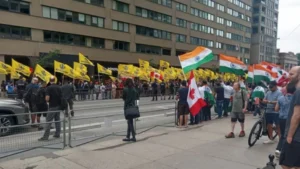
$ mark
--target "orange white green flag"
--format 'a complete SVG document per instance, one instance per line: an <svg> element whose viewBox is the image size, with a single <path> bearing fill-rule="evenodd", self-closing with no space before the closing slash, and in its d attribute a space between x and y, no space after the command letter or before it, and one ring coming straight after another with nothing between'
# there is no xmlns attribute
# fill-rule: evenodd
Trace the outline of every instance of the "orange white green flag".
<svg viewBox="0 0 300 169"><path fill-rule="evenodd" d="M263 81L265 82L269 82L273 80L277 77L277 73L276 72L272 72L272 71L264 67L264 66L260 64L256 64L255 63L253 72L254 76L254 81L255 83Z"/></svg>
<svg viewBox="0 0 300 169"><path fill-rule="evenodd" d="M232 73L238 75L243 75L245 74L244 71L246 65L241 61L238 59L234 57L224 55L220 54L220 64L219 71L221 72L228 73Z"/></svg>
<svg viewBox="0 0 300 169"><path fill-rule="evenodd" d="M198 47L192 51L185 54L179 56L180 64L181 62L182 69L184 73L185 74L200 67L200 66L213 60L213 54L211 50L207 48L203 47L199 46L201 47Z"/></svg>

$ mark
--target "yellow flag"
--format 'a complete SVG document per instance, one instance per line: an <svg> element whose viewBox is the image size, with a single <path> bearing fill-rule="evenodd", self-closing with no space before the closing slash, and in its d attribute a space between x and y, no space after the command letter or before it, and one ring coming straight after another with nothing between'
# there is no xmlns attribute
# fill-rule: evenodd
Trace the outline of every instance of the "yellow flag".
<svg viewBox="0 0 300 169"><path fill-rule="evenodd" d="M73 65L74 69L75 70L79 72L82 72L87 73L88 71L87 72L87 67L84 65L77 62L74 62L74 67Z"/></svg>
<svg viewBox="0 0 300 169"><path fill-rule="evenodd" d="M112 75L112 71L106 68L99 64L97 64L97 67L98 73L105 74L111 76Z"/></svg>
<svg viewBox="0 0 300 169"><path fill-rule="evenodd" d="M133 65L131 65L119 64L118 67L118 74L120 75L127 76L131 77L133 74Z"/></svg>
<svg viewBox="0 0 300 169"><path fill-rule="evenodd" d="M77 75L78 72L77 72L68 65L64 64L64 70L63 74L71 78L75 79Z"/></svg>
<svg viewBox="0 0 300 169"><path fill-rule="evenodd" d="M79 63L86 65L89 65L94 66L94 65L88 58L83 55L84 54L79 53Z"/></svg>
<svg viewBox="0 0 300 169"><path fill-rule="evenodd" d="M12 69L10 74L10 78L13 79L20 79L20 74L13 69Z"/></svg>
<svg viewBox="0 0 300 169"><path fill-rule="evenodd" d="M133 76L136 77L140 77L141 73L140 68L133 66Z"/></svg>
<svg viewBox="0 0 300 169"><path fill-rule="evenodd" d="M75 77L73 78L86 81L90 81L90 77L84 73L83 72L79 72L72 70L74 71L74 75Z"/></svg>
<svg viewBox="0 0 300 169"><path fill-rule="evenodd" d="M150 74L149 74L146 72L145 71L141 71L141 72L139 77L141 81L142 80L149 82L150 78Z"/></svg>
<svg viewBox="0 0 300 169"><path fill-rule="evenodd" d="M35 68L34 74L42 80L47 83L49 83L51 75L52 77L53 75L46 70L41 66L38 64L37 64Z"/></svg>
<svg viewBox="0 0 300 169"><path fill-rule="evenodd" d="M169 80L173 80L176 79L176 73L173 68L169 68L167 69L164 70L165 75L166 73L169 78Z"/></svg>
<svg viewBox="0 0 300 169"><path fill-rule="evenodd" d="M4 69L0 68L0 74L7 74L7 71Z"/></svg>
<svg viewBox="0 0 300 169"><path fill-rule="evenodd" d="M63 73L65 73L65 64L57 61L54 61L54 72L61 73L65 74Z"/></svg>
<svg viewBox="0 0 300 169"><path fill-rule="evenodd" d="M10 73L12 68L10 65L6 64L5 63L0 61L0 69L2 69L6 70L7 73Z"/></svg>
<svg viewBox="0 0 300 169"><path fill-rule="evenodd" d="M148 61L143 60L139 59L139 65L141 69L145 69L144 70L149 68L150 64Z"/></svg>
<svg viewBox="0 0 300 169"><path fill-rule="evenodd" d="M169 68L170 67L170 63L166 61L162 60L160 60L160 68Z"/></svg>
<svg viewBox="0 0 300 169"><path fill-rule="evenodd" d="M116 82L117 78L113 77L114 76L109 76L113 82Z"/></svg>
<svg viewBox="0 0 300 169"><path fill-rule="evenodd" d="M26 76L30 76L31 72L30 69L31 68L27 66L14 60L13 58L12 60L12 68L16 70L14 71L16 71L25 75Z"/></svg>

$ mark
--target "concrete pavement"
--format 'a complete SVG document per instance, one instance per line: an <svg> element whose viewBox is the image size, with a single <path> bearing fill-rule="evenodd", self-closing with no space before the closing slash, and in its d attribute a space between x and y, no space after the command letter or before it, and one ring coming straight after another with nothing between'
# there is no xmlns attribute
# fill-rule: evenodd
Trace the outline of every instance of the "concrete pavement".
<svg viewBox="0 0 300 169"><path fill-rule="evenodd" d="M172 127L158 127L137 136L138 142L134 143L124 143L121 141L122 137L118 137L105 141L100 141L88 144L75 148L54 152L31 158L22 158L0 163L0 168L7 169L193 169L210 168L215 169L219 168L226 169L253 169L264 166L268 160L267 156L275 150L276 145L263 145L262 143L266 138L258 141L254 147L248 149L247 141L247 137L243 138L225 139L224 135L228 133L230 126L230 118L216 120L202 124L204 126L193 126L186 129L180 129ZM247 116L246 125L246 134L248 134L252 126L257 119L253 119L251 116ZM238 135L239 126L237 126L236 132Z"/></svg>

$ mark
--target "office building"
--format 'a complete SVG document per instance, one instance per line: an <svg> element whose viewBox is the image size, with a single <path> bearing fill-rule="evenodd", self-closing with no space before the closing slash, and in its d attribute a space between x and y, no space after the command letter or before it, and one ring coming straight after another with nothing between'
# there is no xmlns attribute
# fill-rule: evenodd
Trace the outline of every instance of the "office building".
<svg viewBox="0 0 300 169"><path fill-rule="evenodd" d="M250 0L130 0L25 0L21 1L13 0L0 0L0 60L10 63L12 57L19 61L30 65L34 59L56 49L60 50L62 59L71 64L76 60L79 51L94 61L114 70L119 63L138 64L138 59L152 60L157 63L161 60L169 61L172 66L180 67L177 56L192 50L197 46L204 46L210 48L216 56L215 60L204 67L218 67L217 54L224 54L237 57L249 64L250 53L252 9Z"/></svg>
<svg viewBox="0 0 300 169"><path fill-rule="evenodd" d="M292 52L284 53L285 52L280 52L279 55L279 62L281 66L284 70L288 71L293 67L298 65L298 59L296 55Z"/></svg>
<svg viewBox="0 0 300 169"><path fill-rule="evenodd" d="M277 53L277 41L278 19L278 12L279 0L253 0L253 13L252 34L251 55L250 53L251 59L251 63L255 64L263 61L271 62L277 64L279 60Z"/></svg>

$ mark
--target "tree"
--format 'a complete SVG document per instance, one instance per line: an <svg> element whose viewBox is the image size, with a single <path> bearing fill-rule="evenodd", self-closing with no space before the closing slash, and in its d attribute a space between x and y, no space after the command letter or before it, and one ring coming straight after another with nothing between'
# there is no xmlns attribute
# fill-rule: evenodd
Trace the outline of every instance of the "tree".
<svg viewBox="0 0 300 169"><path fill-rule="evenodd" d="M35 65L38 64L45 68L53 68L54 66L54 60L57 60L60 56L61 51L57 49L53 49L55 50L49 51L50 52L41 56L36 60Z"/></svg>

